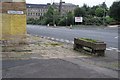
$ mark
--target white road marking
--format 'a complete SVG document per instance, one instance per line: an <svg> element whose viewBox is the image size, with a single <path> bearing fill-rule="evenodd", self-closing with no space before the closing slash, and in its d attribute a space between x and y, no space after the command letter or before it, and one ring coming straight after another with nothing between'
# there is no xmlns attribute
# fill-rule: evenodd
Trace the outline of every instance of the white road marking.
<svg viewBox="0 0 120 80"><path fill-rule="evenodd" d="M72 44L74 44L74 41L72 41Z"/></svg>
<svg viewBox="0 0 120 80"><path fill-rule="evenodd" d="M120 52L120 50L115 50L118 52Z"/></svg>
<svg viewBox="0 0 120 80"><path fill-rule="evenodd" d="M118 27L118 25L113 25L111 26L107 26L110 27Z"/></svg>
<svg viewBox="0 0 120 80"><path fill-rule="evenodd" d="M65 40L65 42L69 43L70 41L69 40Z"/></svg>
<svg viewBox="0 0 120 80"><path fill-rule="evenodd" d="M50 37L46 37L49 39L50 39Z"/></svg>
<svg viewBox="0 0 120 80"><path fill-rule="evenodd" d="M33 59L39 59L41 58L35 57L30 57Z"/></svg>
<svg viewBox="0 0 120 80"><path fill-rule="evenodd" d="M64 42L64 39L60 39L61 42Z"/></svg>
<svg viewBox="0 0 120 80"><path fill-rule="evenodd" d="M113 50L118 50L118 48L110 47L109 48Z"/></svg>
<svg viewBox="0 0 120 80"><path fill-rule="evenodd" d="M118 36L116 36L115 39L118 39Z"/></svg>
<svg viewBox="0 0 120 80"><path fill-rule="evenodd" d="M105 49L109 51L113 49L107 48Z"/></svg>
<svg viewBox="0 0 120 80"><path fill-rule="evenodd" d="M42 36L41 37L49 39L58 41L63 42L71 43L74 44L74 41L72 41L61 39L59 39L55 38L57 39L48 37L43 36L45 37ZM107 48L106 49L106 50L111 51L113 51L120 52L120 50L117 49L119 48L109 47ZM115 38L119 38L117 37L119 36L115 37ZM36 36L37 36L37 35L36 34Z"/></svg>
<svg viewBox="0 0 120 80"><path fill-rule="evenodd" d="M105 48L107 49L105 50L112 51L120 52L120 50L118 48L110 47L109 48Z"/></svg>
<svg viewBox="0 0 120 80"><path fill-rule="evenodd" d="M59 41L59 39L56 39L56 41Z"/></svg>
<svg viewBox="0 0 120 80"><path fill-rule="evenodd" d="M45 38L46 38L46 36L42 37Z"/></svg>
<svg viewBox="0 0 120 80"><path fill-rule="evenodd" d="M38 35L34 35L37 37L38 37Z"/></svg>
<svg viewBox="0 0 120 80"><path fill-rule="evenodd" d="M50 38L53 40L54 40L54 38Z"/></svg>

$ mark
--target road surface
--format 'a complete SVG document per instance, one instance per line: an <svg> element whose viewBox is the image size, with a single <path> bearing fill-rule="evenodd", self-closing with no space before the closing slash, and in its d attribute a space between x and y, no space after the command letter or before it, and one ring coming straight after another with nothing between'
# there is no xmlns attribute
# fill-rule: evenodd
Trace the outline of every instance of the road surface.
<svg viewBox="0 0 120 80"><path fill-rule="evenodd" d="M69 40L69 41L73 41L75 37L81 37L90 38L103 41L107 43L107 47L112 48L118 48L118 28L114 27L116 28L86 28L74 29L70 29L62 27L58 28L53 28L44 26L28 25L27 24L27 29L28 33L32 34L33 35L43 36L50 37L58 39Z"/></svg>

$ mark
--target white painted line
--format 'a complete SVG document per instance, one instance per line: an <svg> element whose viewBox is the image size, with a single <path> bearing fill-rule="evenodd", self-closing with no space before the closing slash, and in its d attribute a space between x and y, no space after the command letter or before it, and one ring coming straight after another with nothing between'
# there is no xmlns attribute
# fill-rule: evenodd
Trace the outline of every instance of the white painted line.
<svg viewBox="0 0 120 80"><path fill-rule="evenodd" d="M110 27L118 27L118 25L114 25L112 26L107 26Z"/></svg>
<svg viewBox="0 0 120 80"><path fill-rule="evenodd" d="M53 40L54 40L54 38L50 38Z"/></svg>
<svg viewBox="0 0 120 80"><path fill-rule="evenodd" d="M35 57L30 57L33 59L39 59L41 58Z"/></svg>
<svg viewBox="0 0 120 80"><path fill-rule="evenodd" d="M64 39L60 39L61 42L64 42Z"/></svg>
<svg viewBox="0 0 120 80"><path fill-rule="evenodd" d="M109 48L105 48L107 49L105 50L112 51L120 52L120 50L118 48L110 47Z"/></svg>
<svg viewBox="0 0 120 80"><path fill-rule="evenodd" d="M43 36L43 38L46 38L46 36Z"/></svg>
<svg viewBox="0 0 120 80"><path fill-rule="evenodd" d="M73 44L74 44L74 41L70 42Z"/></svg>
<svg viewBox="0 0 120 80"><path fill-rule="evenodd" d="M115 39L118 39L118 36L116 36Z"/></svg>
<svg viewBox="0 0 120 80"><path fill-rule="evenodd" d="M57 41L59 41L59 39L54 39Z"/></svg>
<svg viewBox="0 0 120 80"><path fill-rule="evenodd" d="M118 50L118 48L110 47L109 48L113 50Z"/></svg>
<svg viewBox="0 0 120 80"><path fill-rule="evenodd" d="M50 39L50 37L47 37L47 39Z"/></svg>
<svg viewBox="0 0 120 80"><path fill-rule="evenodd" d="M106 50L111 51L113 49L107 48L106 49Z"/></svg>
<svg viewBox="0 0 120 80"><path fill-rule="evenodd" d="M69 43L70 41L69 40L65 40L65 42Z"/></svg>
<svg viewBox="0 0 120 80"><path fill-rule="evenodd" d="M115 50L118 52L120 52L120 50Z"/></svg>

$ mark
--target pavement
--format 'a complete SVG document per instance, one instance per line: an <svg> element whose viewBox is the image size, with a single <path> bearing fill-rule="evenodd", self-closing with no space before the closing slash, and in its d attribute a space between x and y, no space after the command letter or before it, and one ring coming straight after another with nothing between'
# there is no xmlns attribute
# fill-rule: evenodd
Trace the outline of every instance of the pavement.
<svg viewBox="0 0 120 80"><path fill-rule="evenodd" d="M118 63L118 59L114 59L106 56L104 57L99 57L83 54L85 53L80 53L76 51L74 51L72 46L71 44L67 44L54 41L45 39L37 36L33 36L29 35L28 36L27 40L29 44L25 45L14 46L12 49L10 46L10 49L5 47L6 51L4 52L2 52L2 74L3 78L118 78L118 70L119 72ZM8 50L7 52L7 48ZM11 52L10 50L11 48Z"/></svg>
<svg viewBox="0 0 120 80"><path fill-rule="evenodd" d="M79 60L74 59L70 58L67 58L63 59L38 59L22 60L10 60L6 61L8 60L3 61L3 74L2 72L3 78L118 78L118 73L115 71L99 67L92 65L84 64L86 63L82 62Z"/></svg>

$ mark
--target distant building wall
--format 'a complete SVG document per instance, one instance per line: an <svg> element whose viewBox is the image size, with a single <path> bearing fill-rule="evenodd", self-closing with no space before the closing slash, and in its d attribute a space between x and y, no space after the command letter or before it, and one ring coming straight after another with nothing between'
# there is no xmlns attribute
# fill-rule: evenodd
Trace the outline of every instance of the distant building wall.
<svg viewBox="0 0 120 80"><path fill-rule="evenodd" d="M38 19L43 16L44 16L44 15L48 10L49 5L45 4L26 4L27 6L27 19L31 18Z"/></svg>
<svg viewBox="0 0 120 80"><path fill-rule="evenodd" d="M26 4L27 8L27 19L31 18L38 19L43 16L44 16L44 15L48 10L48 8L50 4ZM74 12L74 9L78 6L71 3L68 3L62 2L62 4L61 8L62 6L61 11L62 12L61 15L66 15L66 13L70 12ZM53 3L53 5L58 11L60 7L59 8L60 4L61 3Z"/></svg>

